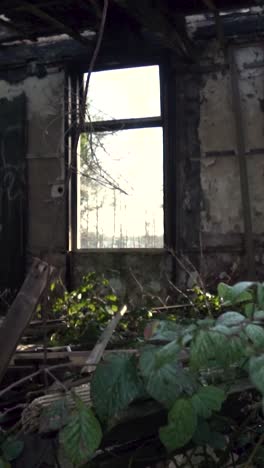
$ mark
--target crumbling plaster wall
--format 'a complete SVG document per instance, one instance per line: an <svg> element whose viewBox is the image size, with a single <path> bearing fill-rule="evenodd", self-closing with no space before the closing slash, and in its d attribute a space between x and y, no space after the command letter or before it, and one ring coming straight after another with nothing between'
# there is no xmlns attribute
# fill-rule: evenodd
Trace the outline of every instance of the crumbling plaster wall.
<svg viewBox="0 0 264 468"><path fill-rule="evenodd" d="M26 94L27 144L26 164L27 168L27 255L29 260L32 256L39 256L46 259L51 253L51 261L59 267L63 266L65 262L66 244L66 209L65 200L63 196L64 186L64 72L54 67L47 69L48 73L41 77L31 76L17 83L0 80L0 98L6 98L11 101L15 97L22 93Z"/></svg>
<svg viewBox="0 0 264 468"><path fill-rule="evenodd" d="M46 69L47 74L41 77L31 76L17 83L0 80L0 99L4 97L10 100L21 93L25 93L27 100L27 188L28 192L27 211L27 252L29 260L32 256L40 256L63 269L66 262L67 238L67 206L67 196L64 198L64 171L65 165L64 142L64 93L65 89L64 72L56 67ZM166 286L172 277L172 263L169 255L161 250L145 253L131 251L127 252L88 252L78 251L69 255L71 268L71 285L75 286L81 281L81 277L89 271L103 272L110 280L117 293L124 297L129 295L135 302L144 294L151 294L164 296Z"/></svg>
<svg viewBox="0 0 264 468"><path fill-rule="evenodd" d="M175 208L176 223L179 228L179 250L207 274L221 273L237 271L243 267L242 242L243 225L238 162L236 155L236 139L229 69L216 41L205 46L200 72L178 68L175 73L176 105L176 117L170 130L176 133L175 157L177 162L175 176L178 204ZM64 71L57 67L48 67L46 75L28 77L17 83L0 80L0 97L11 99L23 92L27 98L28 143L27 150L28 194L28 218L27 251L29 256L36 255L46 258L53 250L53 263L61 266L65 264L67 246L66 231L67 212L66 199L63 195L64 189ZM261 45L240 48L236 55L239 68L239 85L242 98L243 116L245 124L246 146L254 233L258 238L257 262L264 263L262 254L264 218L263 204L264 200L263 182L264 172L264 86L263 73L264 53ZM70 255L72 287L79 283L81 276L89 271L105 272L119 294L139 297L142 292L164 297L170 279L175 280L173 258L165 251L159 249L152 251L85 251L78 251ZM186 282L188 278L177 275Z"/></svg>
<svg viewBox="0 0 264 468"><path fill-rule="evenodd" d="M170 288L169 281L173 279L173 273L172 260L168 253L157 250L146 251L125 251L113 252L109 251L105 252L88 251L84 252L76 252L72 254L71 259L73 285L79 284L83 275L90 271L96 271L100 274L104 274L110 280L110 284L118 295L133 306L144 303L151 303L151 297L155 296L155 304L161 305L160 299L164 301Z"/></svg>
<svg viewBox="0 0 264 468"><path fill-rule="evenodd" d="M201 236L204 248L210 247L215 249L214 261L208 256L206 263L206 269L218 269L221 262L217 251L225 251L225 267L232 269L236 263L243 262L242 256L238 254L242 246L243 221L238 160L236 155L237 149L235 122L233 108L230 69L226 63L226 59L217 47L215 42L207 48L206 54L209 61L214 64L214 70L203 74L202 85L200 92L200 115L199 134L201 158L201 172L200 176L202 197L201 214ZM263 188L264 174L264 101L264 49L262 45L243 45L235 50L235 60L238 67L238 78L241 101L249 185L253 230L257 242L256 260L260 268L263 262L262 254L264 223L264 192Z"/></svg>

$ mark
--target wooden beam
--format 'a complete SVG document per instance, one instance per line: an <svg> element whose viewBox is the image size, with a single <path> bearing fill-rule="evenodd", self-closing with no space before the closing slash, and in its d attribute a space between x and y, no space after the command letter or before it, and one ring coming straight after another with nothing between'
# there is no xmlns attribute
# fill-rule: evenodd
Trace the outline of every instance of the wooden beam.
<svg viewBox="0 0 264 468"><path fill-rule="evenodd" d="M165 48L175 51L188 58L193 58L193 52L189 44L176 29L176 26L170 22L162 11L164 7L160 9L151 6L147 0L141 0L139 3L131 0L113 0L117 5L126 10L129 16L133 18L149 31L155 34Z"/></svg>
<svg viewBox="0 0 264 468"><path fill-rule="evenodd" d="M224 31L220 15L219 11L216 7L214 0L203 0L203 2L208 8L214 14L216 27L217 31L217 35L220 45L224 50L225 46L225 42Z"/></svg>
<svg viewBox="0 0 264 468"><path fill-rule="evenodd" d="M4 20L3 18L0 18L0 25L2 25L7 29L16 33L21 38L32 40L35 37L31 35L26 32L21 28L16 25L11 21ZM7 37L6 41L10 41L11 37Z"/></svg>
<svg viewBox="0 0 264 468"><path fill-rule="evenodd" d="M23 0L21 3L21 8L44 21L49 24L53 26L62 33L67 34L74 39L86 47L88 45L90 48L90 41L85 38L75 30L60 20L57 19L47 13L38 7L27 1Z"/></svg>
<svg viewBox="0 0 264 468"><path fill-rule="evenodd" d="M21 7L21 2L19 2L16 4L13 3L9 1L3 4L2 0L1 1L0 10L0 14L3 14L8 15L8 13L14 12L23 9L22 5ZM38 8L39 8L46 7L44 8L54 7L58 5L58 0L44 0L40 2L38 2Z"/></svg>
<svg viewBox="0 0 264 468"><path fill-rule="evenodd" d="M40 299L48 284L51 276L54 271L54 268L49 266L48 264L39 260L35 259L31 268L22 286L10 308L7 315L0 328L0 383L17 347L26 327L27 327L40 300Z"/></svg>

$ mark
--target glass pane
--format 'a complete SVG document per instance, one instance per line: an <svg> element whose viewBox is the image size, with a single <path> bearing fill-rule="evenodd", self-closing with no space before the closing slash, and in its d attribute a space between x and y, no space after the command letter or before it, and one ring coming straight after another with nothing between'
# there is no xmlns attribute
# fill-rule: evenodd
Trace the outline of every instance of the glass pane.
<svg viewBox="0 0 264 468"><path fill-rule="evenodd" d="M96 72L92 73L89 88L86 120L98 121L116 119L135 118L152 117L160 115L160 91L159 70L159 66L142 67Z"/></svg>
<svg viewBox="0 0 264 468"><path fill-rule="evenodd" d="M83 134L81 140L79 163L79 211L78 234L78 248L163 248L163 147L162 128L149 128L147 129L126 130L113 133L96 133L91 135Z"/></svg>

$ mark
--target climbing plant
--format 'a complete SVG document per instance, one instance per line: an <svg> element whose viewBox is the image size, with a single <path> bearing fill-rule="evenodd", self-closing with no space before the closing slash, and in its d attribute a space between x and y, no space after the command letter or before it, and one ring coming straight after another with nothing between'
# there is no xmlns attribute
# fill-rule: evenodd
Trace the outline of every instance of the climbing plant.
<svg viewBox="0 0 264 468"><path fill-rule="evenodd" d="M60 446L58 460L62 452L67 457L72 467L97 466L97 459L108 431L120 422L128 410L133 412L139 403L144 415L144 406L150 402L165 414L165 421L150 429L158 434L159 443L168 459L173 459L181 454L186 463L178 466L193 466L201 468L219 467L262 467L264 463L264 427L262 413L264 394L264 283L243 282L232 286L221 283L218 287L218 298L219 306L217 314L198 318L191 314L188 321L176 320L150 321L145 330L144 340L135 353L122 352L109 354L97 367L91 379L91 394L92 404L90 408L72 391L75 406L72 411L67 405L68 399L63 396L43 412L45 432L59 434L58 441ZM0 468L9 468L13 460L18 457L23 449L23 443L17 438L10 438L9 433L0 433ZM91 294L91 299L97 290L93 282L93 277L89 277ZM245 406L240 396L246 390L250 395ZM118 301L108 296L108 308ZM240 406L239 415L233 415L235 404ZM70 304L75 297L67 296ZM178 467L177 457L174 462Z"/></svg>
<svg viewBox="0 0 264 468"><path fill-rule="evenodd" d="M63 317L66 324L66 329L51 336L51 344L80 344L93 345L101 333L104 326L118 310L120 306L118 298L105 276L91 272L83 277L80 286L71 291L65 290L63 294L55 296L51 307L53 316ZM53 294L57 286L54 282L51 288Z"/></svg>
<svg viewBox="0 0 264 468"><path fill-rule="evenodd" d="M80 402L60 432L60 441L74 466L80 466L92 459L102 440L104 431L113 425L120 414L126 410L133 401L152 399L162 406L167 413L167 423L158 428L160 441L171 457L180 451L187 454L188 450L203 447L206 453L198 466L228 466L231 458L231 466L237 466L252 456L257 460L261 453L254 446L260 432L250 433L246 425L247 444L242 442L242 432L236 423L230 421L222 415L223 406L237 389L239 382L246 377L257 392L257 409L261 409L261 400L264 390L264 285L259 283L244 282L231 286L221 283L218 287L218 294L225 311L216 318L209 318L193 321L186 325L163 321L149 326L145 344L139 351L139 356L123 353L110 355L98 365L91 382L92 410ZM258 414L257 428L263 428L261 414ZM257 448L261 450L261 444L257 440Z"/></svg>

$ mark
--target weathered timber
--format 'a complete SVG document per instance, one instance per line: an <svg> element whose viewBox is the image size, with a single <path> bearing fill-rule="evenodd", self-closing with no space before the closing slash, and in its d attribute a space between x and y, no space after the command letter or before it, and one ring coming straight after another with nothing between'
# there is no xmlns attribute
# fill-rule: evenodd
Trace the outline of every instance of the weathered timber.
<svg viewBox="0 0 264 468"><path fill-rule="evenodd" d="M115 329L122 317L127 311L127 307L125 305L112 319L108 324L104 331L100 337L87 360L85 365L82 370L82 373L88 373L94 370L97 364L98 364L102 357L108 343Z"/></svg>
<svg viewBox="0 0 264 468"><path fill-rule="evenodd" d="M81 44L85 46L89 45L89 42L79 32L63 22L50 15L46 12L40 8L36 6L31 3L24 0L21 6L27 11L43 21L58 29L62 33L68 34L68 35Z"/></svg>
<svg viewBox="0 0 264 468"><path fill-rule="evenodd" d="M193 52L188 41L183 37L182 30L180 33L176 30L176 26L169 21L167 15L163 13L162 9L154 8L152 4L146 0L136 3L129 0L114 0L116 4L125 9L130 16L135 19L145 28L158 37L163 47L164 47L178 54L189 58L193 56Z"/></svg>
<svg viewBox="0 0 264 468"><path fill-rule="evenodd" d="M50 351L52 352L47 352L46 359L49 365L53 365L55 361L59 361L63 360L68 361L77 367L83 367L91 356L91 351ZM17 365L27 363L35 363L39 365L43 362L44 358L44 352L19 352L14 355L13 361ZM106 356L110 354L120 352L120 350L107 350L109 351L104 351L103 355ZM136 354L138 350L130 349L125 349L121 352Z"/></svg>
<svg viewBox="0 0 264 468"><path fill-rule="evenodd" d="M26 327L27 327L38 304L43 293L47 286L54 269L46 263L39 260L35 259L31 268L22 286L9 310L7 315L0 328L0 383L3 377Z"/></svg>

